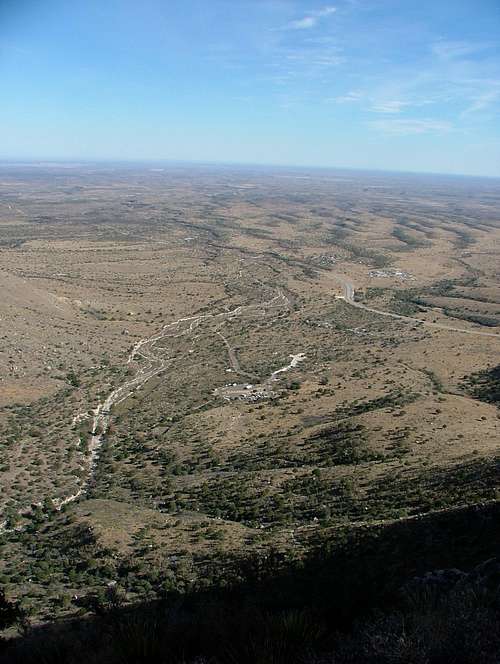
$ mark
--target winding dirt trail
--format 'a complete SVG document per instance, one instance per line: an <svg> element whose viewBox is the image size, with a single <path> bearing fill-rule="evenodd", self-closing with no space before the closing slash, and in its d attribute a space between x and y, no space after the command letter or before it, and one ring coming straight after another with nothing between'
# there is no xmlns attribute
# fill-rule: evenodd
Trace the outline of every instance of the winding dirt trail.
<svg viewBox="0 0 500 664"><path fill-rule="evenodd" d="M141 339L134 346L127 359L126 366L139 361L142 364L133 377L116 388L93 410L91 438L85 463L87 474L76 492L68 496L51 498L52 503L57 510L68 504L73 502L86 493L94 476L100 450L104 442L104 437L107 432L112 408L128 398L135 391L168 366L170 359L167 354L167 349L156 349L156 344L166 338L175 338L190 334L203 322L220 322L219 328L225 321L242 316L260 313L263 317L276 309L288 308L291 303L285 292L278 288L276 295L266 302L239 306L234 309L217 313L211 313L181 318L166 325L155 335ZM236 355L223 335L216 328L213 332L222 337L227 348L231 364L242 373ZM18 511L19 516L25 516L44 503L38 502ZM87 413L78 413L73 419L73 426L89 417ZM0 533L20 528L9 528L6 520L0 523Z"/></svg>
<svg viewBox="0 0 500 664"><path fill-rule="evenodd" d="M260 311L265 315L274 309L286 307L290 305L289 299L282 290L278 290L276 295L270 300L259 304L241 305L232 310L215 314L211 313L182 318L166 325L155 335L142 339L135 344L127 359L127 365L138 361L143 363L134 376L112 391L105 400L96 407L93 412L92 431L87 461L88 467L87 479L76 493L64 498L52 499L57 510L74 501L86 492L95 472L96 465L103 440L109 426L109 421L112 408L128 398L135 391L168 366L170 359L163 349L156 349L156 344L166 338L175 338L190 334L203 322L219 321L223 322L233 318ZM227 347L230 361L234 369L242 373L234 351L220 331L216 330L217 334L222 337ZM82 420L82 413L74 417L74 423Z"/></svg>
<svg viewBox="0 0 500 664"><path fill-rule="evenodd" d="M100 450L104 442L104 437L107 432L112 408L128 398L135 391L168 366L170 359L167 354L167 349L157 349L156 344L166 338L175 338L191 334L202 322L218 322L222 324L227 320L246 315L260 313L264 316L276 309L280 309L290 306L290 300L282 290L278 289L276 295L266 302L239 306L234 309L217 313L211 313L181 318L166 325L155 335L141 339L134 346L127 359L126 366L139 361L141 365L134 376L116 388L93 410L91 438L85 464L87 468L87 474L78 491L68 496L51 498L52 502L57 511L68 504L73 502L86 493L94 476ZM235 353L223 335L216 328L215 333L222 337L227 348L231 364L241 372ZM17 511L19 515L28 515L36 506L42 506L42 501ZM73 419L73 426L88 418L88 413L78 413ZM0 533L13 529L7 527L7 520L0 523Z"/></svg>

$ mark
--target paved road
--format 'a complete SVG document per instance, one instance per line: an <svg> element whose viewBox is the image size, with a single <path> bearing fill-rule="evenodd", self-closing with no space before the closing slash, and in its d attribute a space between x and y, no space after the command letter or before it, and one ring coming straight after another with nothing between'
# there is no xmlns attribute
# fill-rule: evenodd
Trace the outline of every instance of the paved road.
<svg viewBox="0 0 500 664"><path fill-rule="evenodd" d="M458 332L471 335L492 337L500 340L500 335L492 332L488 332L477 330L471 330L449 326L444 324L425 321L412 317L379 310L367 306L359 302L355 302L355 288L353 283L346 277L334 274L334 278L342 285L343 291L343 295L337 298L342 299L352 306L373 313L397 319L410 321L428 327L449 331Z"/></svg>

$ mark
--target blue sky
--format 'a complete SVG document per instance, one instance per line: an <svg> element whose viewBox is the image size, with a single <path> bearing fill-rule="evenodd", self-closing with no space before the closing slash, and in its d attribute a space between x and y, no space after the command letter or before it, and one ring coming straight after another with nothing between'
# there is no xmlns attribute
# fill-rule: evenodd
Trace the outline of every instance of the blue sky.
<svg viewBox="0 0 500 664"><path fill-rule="evenodd" d="M0 157L6 159L164 159L300 165L500 175L500 0L345 0L321 2L278 0L42 0L0 0Z"/></svg>

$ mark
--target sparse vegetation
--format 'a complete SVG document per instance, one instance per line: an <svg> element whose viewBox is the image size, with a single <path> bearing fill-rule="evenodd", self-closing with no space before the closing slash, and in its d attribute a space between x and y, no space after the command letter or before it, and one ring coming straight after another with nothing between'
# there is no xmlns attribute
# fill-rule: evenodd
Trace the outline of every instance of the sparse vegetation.
<svg viewBox="0 0 500 664"><path fill-rule="evenodd" d="M53 172L4 172L3 190L27 213L21 222L4 220L0 247L6 291L0 306L2 399L0 403L0 588L0 619L10 638L18 627L25 639L15 646L26 660L54 661L45 641L49 633L59 661L162 661L176 663L360 662L411 661L420 645L433 664L435 634L427 624L454 613L461 594L443 596L436 605L402 606L397 597L402 583L438 565L471 566L492 555L494 527L498 495L497 414L488 404L498 404L498 367L493 366L495 339L456 334L424 323L460 318L471 332L496 320L494 235L498 232L491 219L500 202L492 184L480 206L438 182L431 192L408 176L405 193L386 176L378 176L391 193L386 197L350 178L312 182L244 173L251 186L240 187L241 172L201 169L194 174L173 168L158 174L101 170L61 175L55 207ZM497 611L479 598L477 606L464 599L464 611L443 635L443 661L452 655L457 633L477 608L476 626L486 662L496 638L485 635ZM354 285L355 307L341 285L348 275ZM456 542L469 553L454 562L449 554ZM481 506L460 521L456 510L470 504ZM380 315L379 310L419 318L423 323ZM439 199L439 213L428 219L429 203ZM473 238L476 255L459 250ZM457 200L469 214L456 215ZM370 612L383 607L382 618Z"/></svg>

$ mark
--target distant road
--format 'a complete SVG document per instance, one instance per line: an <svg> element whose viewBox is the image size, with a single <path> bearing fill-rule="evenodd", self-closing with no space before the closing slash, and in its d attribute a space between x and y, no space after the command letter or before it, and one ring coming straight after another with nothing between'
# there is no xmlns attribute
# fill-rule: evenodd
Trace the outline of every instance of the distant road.
<svg viewBox="0 0 500 664"><path fill-rule="evenodd" d="M410 321L428 327L472 335L492 337L500 340L500 335L495 333L476 330L469 330L438 323L429 322L416 318L379 310L367 306L359 302L355 302L355 289L354 285L350 280L343 276L337 275L333 275L336 280L340 282L344 292L342 296L336 296L352 306L366 311L380 315L397 319Z"/></svg>

